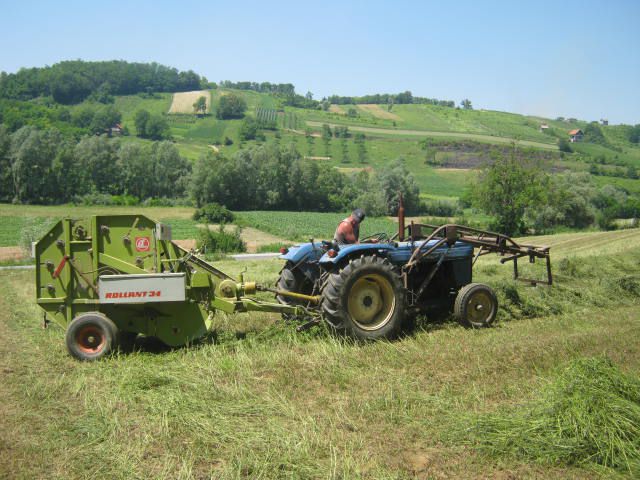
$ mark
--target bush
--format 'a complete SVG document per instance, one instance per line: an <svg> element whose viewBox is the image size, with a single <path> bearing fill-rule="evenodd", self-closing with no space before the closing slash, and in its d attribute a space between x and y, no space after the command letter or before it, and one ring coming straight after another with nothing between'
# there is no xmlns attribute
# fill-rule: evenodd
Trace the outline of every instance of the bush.
<svg viewBox="0 0 640 480"><path fill-rule="evenodd" d="M92 193L80 196L75 196L73 199L73 203L77 205L94 206L92 205L109 206L135 206L141 204L137 197L129 195L112 195L94 192Z"/></svg>
<svg viewBox="0 0 640 480"><path fill-rule="evenodd" d="M197 221L202 221L206 223L232 223L235 219L234 214L224 206L217 203L209 203L195 211L192 218Z"/></svg>
<svg viewBox="0 0 640 480"><path fill-rule="evenodd" d="M231 232L225 231L225 225L221 224L217 230L213 230L206 228L201 229L197 241L197 247L207 253L221 253L246 252L246 245L241 238L241 230L238 226Z"/></svg>
<svg viewBox="0 0 640 480"><path fill-rule="evenodd" d="M218 104L218 108L216 114L218 119L225 119L242 118L247 108L247 105L244 99L236 94L230 93L221 97Z"/></svg>
<svg viewBox="0 0 640 480"><path fill-rule="evenodd" d="M441 217L451 217L462 214L462 210L459 203L457 201L447 200L424 200L422 203L420 208L423 214Z"/></svg>

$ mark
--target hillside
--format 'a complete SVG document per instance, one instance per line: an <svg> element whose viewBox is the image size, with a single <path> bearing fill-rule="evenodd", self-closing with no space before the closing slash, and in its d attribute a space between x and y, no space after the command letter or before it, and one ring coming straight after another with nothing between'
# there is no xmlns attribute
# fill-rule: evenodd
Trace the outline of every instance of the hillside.
<svg viewBox="0 0 640 480"><path fill-rule="evenodd" d="M215 117L220 96L233 92L247 102L247 115L255 118L271 114L276 120L276 130L264 129L265 141L275 141L285 144L293 143L301 153L324 166L352 172L367 168L375 169L398 157L403 157L409 169L419 182L424 197L458 197L474 175L474 170L490 159L492 150L509 151L513 142L527 154L541 157L552 171L593 172L596 164L598 184L616 184L634 193L640 193L640 180L625 177L629 165L640 168L640 147L625 140L625 126L602 126L603 143L572 143L573 153L558 152L558 138L568 138L567 131L585 127L588 122L573 120L555 120L495 111L458 109L434 105L414 104L394 105L390 111L385 104L331 105L327 111L283 106L282 99L275 95L246 90L218 88L209 91L211 106L206 116L191 114L168 114L172 101L172 94L159 94L154 98L142 98L138 96L117 96L115 105L123 114L123 122L135 136L134 115L140 109L166 114L173 137L181 153L192 160L211 150L231 154L239 149L260 142L240 140L241 120L221 120ZM323 124L332 129L347 127L351 136L345 138L322 139ZM357 134L364 134L364 148L358 145ZM550 127L543 133L539 130L542 123ZM225 137L233 141L233 145L224 145Z"/></svg>

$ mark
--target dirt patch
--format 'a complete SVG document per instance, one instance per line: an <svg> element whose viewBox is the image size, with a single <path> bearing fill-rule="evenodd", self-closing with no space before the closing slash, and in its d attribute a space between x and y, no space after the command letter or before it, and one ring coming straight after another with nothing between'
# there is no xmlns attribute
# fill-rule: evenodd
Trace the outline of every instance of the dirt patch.
<svg viewBox="0 0 640 480"><path fill-rule="evenodd" d="M171 106L168 113L173 114L195 114L193 104L197 101L199 97L204 96L206 99L207 113L210 113L211 109L211 97L209 92L205 90L199 91L184 92L174 93Z"/></svg>
<svg viewBox="0 0 640 480"><path fill-rule="evenodd" d="M340 172L349 174L350 173L357 173L363 171L371 172L373 171L372 167L333 167L336 169Z"/></svg>
<svg viewBox="0 0 640 480"><path fill-rule="evenodd" d="M177 244L177 245L186 250L196 249L196 240L194 239L184 239L182 240L173 240L173 243Z"/></svg>
<svg viewBox="0 0 640 480"><path fill-rule="evenodd" d="M331 160L331 157L321 156L304 156L304 159L315 160Z"/></svg>
<svg viewBox="0 0 640 480"><path fill-rule="evenodd" d="M0 247L0 261L15 260L22 260L27 256L23 249L19 247L15 246L11 246L9 247Z"/></svg>
<svg viewBox="0 0 640 480"><path fill-rule="evenodd" d="M211 149L217 153L221 152L220 151L219 147L218 147L215 145L208 145Z"/></svg>
<svg viewBox="0 0 640 480"><path fill-rule="evenodd" d="M383 119L398 120L402 120L399 116L392 112L387 111L386 109L377 104L361 104L357 107L365 112L366 112L378 118Z"/></svg>
<svg viewBox="0 0 640 480"><path fill-rule="evenodd" d="M344 115L346 114L339 105L331 104L329 107L328 111L332 113L334 113Z"/></svg>

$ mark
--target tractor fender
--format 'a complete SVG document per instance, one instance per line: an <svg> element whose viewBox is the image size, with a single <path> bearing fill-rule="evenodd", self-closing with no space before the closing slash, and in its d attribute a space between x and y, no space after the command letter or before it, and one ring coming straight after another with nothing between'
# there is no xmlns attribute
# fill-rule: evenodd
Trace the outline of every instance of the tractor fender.
<svg viewBox="0 0 640 480"><path fill-rule="evenodd" d="M281 255L277 258L287 261L290 261L294 263L316 261L320 259L325 252L322 248L322 242L316 242L312 243L307 243L295 245L289 248L287 253Z"/></svg>
<svg viewBox="0 0 640 480"><path fill-rule="evenodd" d="M379 256L383 257L387 256L387 253L395 248L394 246L387 244L368 244L357 244L342 246L335 257L331 257L325 253L320 260L320 264L338 264L347 259L365 254L366 255L371 255L376 254Z"/></svg>

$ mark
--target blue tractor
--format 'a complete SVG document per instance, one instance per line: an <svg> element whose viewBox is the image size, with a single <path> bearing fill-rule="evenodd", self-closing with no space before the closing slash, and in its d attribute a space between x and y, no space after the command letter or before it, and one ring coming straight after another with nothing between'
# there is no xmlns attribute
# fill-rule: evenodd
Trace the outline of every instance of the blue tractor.
<svg viewBox="0 0 640 480"><path fill-rule="evenodd" d="M405 228L402 206L399 215L399 231L393 236L381 233L363 239L357 244L340 246L327 241L305 243L283 250L280 258L285 261L274 293L278 301L285 304L303 305L320 314L299 329L317 323L319 318L327 322L333 329L358 339L394 338L419 313L430 314L450 311L462 325L475 328L490 326L496 318L498 303L494 292L488 285L473 283L472 270L477 257L490 253L497 253L502 256L501 263L512 261L514 266L514 278L518 279L518 258L527 257L532 264L536 258L546 260L546 280L521 279L533 284L542 283L550 285L552 281L549 248L519 244L508 236L454 224L438 226L412 223Z"/></svg>

